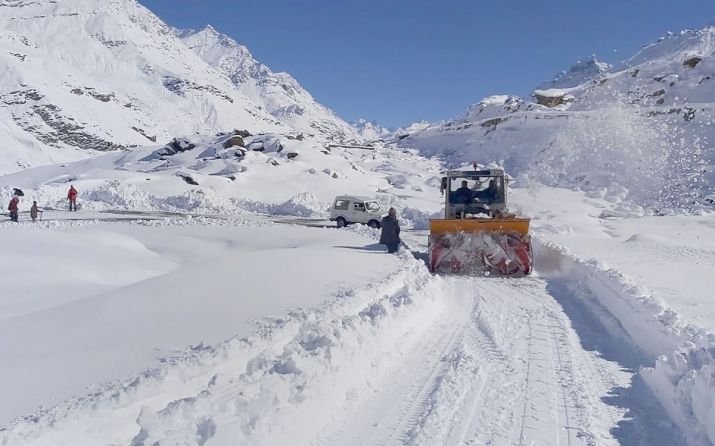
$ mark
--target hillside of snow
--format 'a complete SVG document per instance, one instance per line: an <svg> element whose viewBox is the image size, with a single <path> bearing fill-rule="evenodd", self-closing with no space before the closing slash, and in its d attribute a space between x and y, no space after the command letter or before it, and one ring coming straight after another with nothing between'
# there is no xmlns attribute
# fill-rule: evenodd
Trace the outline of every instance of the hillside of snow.
<svg viewBox="0 0 715 446"><path fill-rule="evenodd" d="M664 209L712 202L715 179L715 152L711 142L715 137L713 118L715 63L715 28L709 27L701 30L670 34L643 49L623 66L612 68L594 59L580 63L567 72L559 74L553 82L543 85L528 99L505 95L489 97L474 105L462 117L399 135L402 145L419 148L423 155L440 155L448 164L455 165L499 161L514 175L522 174L541 183L580 189L616 200L621 196L652 209Z"/></svg>
<svg viewBox="0 0 715 446"><path fill-rule="evenodd" d="M275 73L252 57L246 48L209 27L200 32L176 37L175 31L134 0L67 0L40 2L5 0L0 3L0 70L4 73L0 82L0 136L6 143L0 154L0 172L6 173L37 165L65 162L125 148L163 143L176 136L213 133L240 128L255 132L296 130L312 136L340 141L359 139L357 131L327 108L318 103L288 73Z"/></svg>
<svg viewBox="0 0 715 446"><path fill-rule="evenodd" d="M576 62L568 71L563 71L557 74L553 80L545 82L538 87L539 90L545 90L555 88L572 88L594 80L598 80L608 73L612 66L602 61L598 60L595 56Z"/></svg>
<svg viewBox="0 0 715 446"><path fill-rule="evenodd" d="M373 150L331 146L318 139L288 134L264 134L252 135L245 130L215 135L174 139L165 146L156 146L116 152L71 163L36 167L0 177L0 190L10 195L12 188L22 188L26 194L26 201L35 200L44 208L64 209L67 190L72 183L80 192L80 203L86 211L136 210L226 214L258 213L307 217L326 217L328 207L337 194L354 194L375 197L386 206L393 206L408 213L415 224L424 226L428 215L440 208L433 189L439 182L439 162L418 156L412 151L398 151L391 147L378 146ZM427 211L418 211L415 206Z"/></svg>

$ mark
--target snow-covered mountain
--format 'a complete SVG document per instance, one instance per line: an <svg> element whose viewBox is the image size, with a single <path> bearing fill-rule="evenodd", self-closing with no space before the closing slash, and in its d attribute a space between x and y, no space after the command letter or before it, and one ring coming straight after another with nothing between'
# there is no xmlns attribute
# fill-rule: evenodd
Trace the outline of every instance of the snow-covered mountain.
<svg viewBox="0 0 715 446"><path fill-rule="evenodd" d="M273 116L256 106L234 86L230 79L210 66L185 46L161 20L134 0L67 0L45 1L1 0L0 8L0 134L4 144L0 154L0 172L7 172L34 165L78 159L102 151L166 141L173 136L198 133L206 134L236 128L245 128L254 131L281 131L289 129Z"/></svg>
<svg viewBox="0 0 715 446"><path fill-rule="evenodd" d="M445 156L449 164L499 161L515 174L524 173L543 182L585 189L617 200L625 196L642 203L675 204L681 204L708 197L715 182L715 151L711 142L715 137L713 110L715 102L715 56L715 26L695 31L687 30L676 34L670 33L642 50L620 67L609 68L594 58L556 76L553 82L542 85L528 100L506 95L489 97L472 106L465 114L448 122L435 124L403 135L402 144L419 148L423 154Z"/></svg>
<svg viewBox="0 0 715 446"><path fill-rule="evenodd" d="M288 126L307 134L321 135L339 141L357 139L358 135L355 129L326 107L318 103L290 74L283 72L274 72L268 67L255 59L247 48L228 36L217 31L210 25L200 31L188 30L177 30L177 34L187 46L209 64L228 76L240 91L258 105Z"/></svg>
<svg viewBox="0 0 715 446"><path fill-rule="evenodd" d="M560 88L566 88L575 87L594 79L598 79L612 69L611 65L597 59L595 55L576 63L567 71L563 71L556 75L554 79L539 86L539 89Z"/></svg>
<svg viewBox="0 0 715 446"><path fill-rule="evenodd" d="M369 121L361 118L351 124L356 129L360 137L365 140L372 141L389 137L393 132L389 129L385 128L375 121Z"/></svg>

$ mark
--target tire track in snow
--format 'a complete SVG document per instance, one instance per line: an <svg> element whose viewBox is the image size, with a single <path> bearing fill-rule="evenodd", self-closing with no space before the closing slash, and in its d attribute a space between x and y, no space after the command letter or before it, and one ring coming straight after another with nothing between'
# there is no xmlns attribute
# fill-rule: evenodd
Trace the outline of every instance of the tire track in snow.
<svg viewBox="0 0 715 446"><path fill-rule="evenodd" d="M484 306L487 302L472 283L469 291L474 294L477 302L472 315L472 323L469 329L469 338L471 342L464 343L462 354L476 359L478 369L471 378L467 374L467 384L469 388L464 394L455 412L464 414L456 425L449 432L443 444L464 444L477 429L496 431L499 425L477 415L480 409L485 406L489 390L495 386L495 377L500 376L506 376L512 372L508 365L506 356L499 346L494 334L496 329L480 308L480 304ZM482 352L488 361L481 361L473 352ZM497 328L503 327L506 322L506 318L497 321Z"/></svg>
<svg viewBox="0 0 715 446"><path fill-rule="evenodd" d="M547 316L550 320L547 326L556 355L555 358L554 369L559 383L561 398L560 415L562 416L565 429L561 434L565 433L567 445L578 444L584 443L578 436L585 430L582 425L576 417L576 408L578 404L574 397L573 393L574 383L576 379L573 373L575 368L572 361L567 340L567 333L562 321L552 312L544 308ZM589 360L582 363L585 364L590 364Z"/></svg>
<svg viewBox="0 0 715 446"><path fill-rule="evenodd" d="M531 318L529 318L528 323L528 335L529 343L527 349L527 355L528 359L526 367L526 373L525 380L527 389L531 379L531 366L534 361L532 354L532 344L531 340L533 339L533 326L531 322ZM526 425L526 418L528 398L524 398L520 420L521 424L519 432L519 444L523 444L525 438L524 433Z"/></svg>
<svg viewBox="0 0 715 446"><path fill-rule="evenodd" d="M371 400L363 404L346 420L318 439L315 444L323 446L331 445L354 444L387 445L408 443L414 427L418 422L439 382L448 367L452 352L463 336L464 326L468 321L467 314L460 307L452 305L443 318L434 321L431 327L419 334L420 338L413 349L405 352L393 359L392 368ZM443 297L448 298L454 294L450 291ZM463 299L465 304L469 304L468 299Z"/></svg>
<svg viewBox="0 0 715 446"><path fill-rule="evenodd" d="M464 357L471 357L478 371L469 366L454 368L440 381L441 385L435 392L433 404L423 416L420 430L410 442L416 444L475 444L552 445L617 444L609 431L623 416L624 410L613 410L600 399L610 391L619 367L583 350L568 318L561 307L547 291L545 281L533 278L519 280L450 278L458 283L453 289L472 289L479 296L473 323L464 338L476 341L462 345Z"/></svg>

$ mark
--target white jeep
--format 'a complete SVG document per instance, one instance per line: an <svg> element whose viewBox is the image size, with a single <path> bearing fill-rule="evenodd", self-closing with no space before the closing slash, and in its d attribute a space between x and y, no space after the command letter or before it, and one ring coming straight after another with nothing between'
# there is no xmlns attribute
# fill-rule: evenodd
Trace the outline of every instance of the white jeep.
<svg viewBox="0 0 715 446"><path fill-rule="evenodd" d="M368 197L354 196L339 196L335 198L331 211L330 220L336 222L337 227L341 228L353 223L360 223L365 224L372 228L380 229L381 214L379 205L377 201Z"/></svg>

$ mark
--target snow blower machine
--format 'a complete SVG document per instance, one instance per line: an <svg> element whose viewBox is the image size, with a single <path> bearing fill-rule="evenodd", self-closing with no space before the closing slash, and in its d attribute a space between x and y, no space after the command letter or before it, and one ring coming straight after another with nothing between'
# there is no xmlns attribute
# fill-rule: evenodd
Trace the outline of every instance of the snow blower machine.
<svg viewBox="0 0 715 446"><path fill-rule="evenodd" d="M432 272L516 276L530 275L532 268L532 251L529 229L530 219L518 217L507 210L507 192L508 180L503 169L488 169L484 170L449 170L441 180L441 191L445 198L445 214L443 219L430 219L429 254L429 267Z"/></svg>

